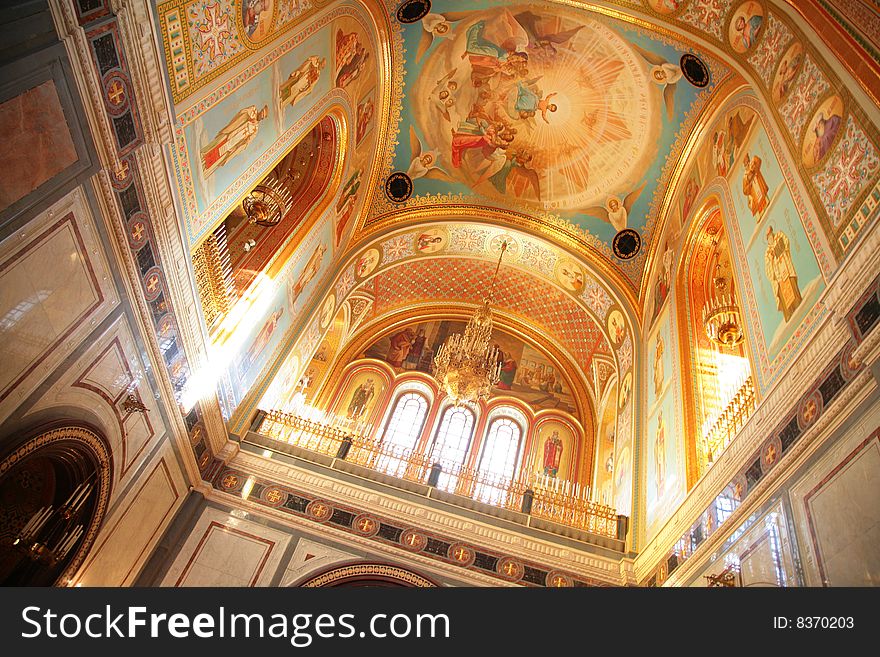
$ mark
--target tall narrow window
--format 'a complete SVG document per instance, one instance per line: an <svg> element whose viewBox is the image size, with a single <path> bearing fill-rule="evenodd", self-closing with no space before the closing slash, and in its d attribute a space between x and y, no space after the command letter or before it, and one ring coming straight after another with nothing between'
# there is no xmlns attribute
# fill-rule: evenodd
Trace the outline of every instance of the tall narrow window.
<svg viewBox="0 0 880 657"><path fill-rule="evenodd" d="M508 490L508 485L514 474L519 454L522 432L520 425L509 417L499 417L491 422L478 466L480 481L475 491L475 498L486 503L498 505L503 503Z"/></svg>
<svg viewBox="0 0 880 657"><path fill-rule="evenodd" d="M397 457L409 456L415 447L423 428L428 408L428 401L424 396L416 392L406 392L398 397L382 438L384 449L382 461L378 465L381 470L395 476L402 476L406 468L406 460Z"/></svg>
<svg viewBox="0 0 880 657"><path fill-rule="evenodd" d="M431 463L440 463L442 471L438 481L437 487L450 492L454 491L458 478L458 474L465 460L472 436L475 422L474 413L468 408L461 406L449 406L443 414L440 426L437 431L431 451Z"/></svg>

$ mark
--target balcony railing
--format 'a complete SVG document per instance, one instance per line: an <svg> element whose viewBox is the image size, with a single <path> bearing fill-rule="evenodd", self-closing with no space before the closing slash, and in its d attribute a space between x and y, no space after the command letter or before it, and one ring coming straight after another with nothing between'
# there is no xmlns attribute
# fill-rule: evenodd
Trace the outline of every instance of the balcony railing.
<svg viewBox="0 0 880 657"><path fill-rule="evenodd" d="M206 323L209 328L220 322L229 311L234 300L231 264L226 239L225 227L221 224L193 253L192 258L196 285L201 302Z"/></svg>
<svg viewBox="0 0 880 657"><path fill-rule="evenodd" d="M722 411L704 432L703 445L705 470L716 460L744 425L746 421L756 407L756 396L753 378L749 375Z"/></svg>
<svg viewBox="0 0 880 657"><path fill-rule="evenodd" d="M422 484L493 506L528 514L533 517L609 538L620 538L625 529L619 531L619 518L615 509L590 501L588 488L581 488L562 480L532 477L510 478L494 476L416 451L362 436L348 430L289 413L268 410L254 429L264 436L316 453L341 459L389 476Z"/></svg>

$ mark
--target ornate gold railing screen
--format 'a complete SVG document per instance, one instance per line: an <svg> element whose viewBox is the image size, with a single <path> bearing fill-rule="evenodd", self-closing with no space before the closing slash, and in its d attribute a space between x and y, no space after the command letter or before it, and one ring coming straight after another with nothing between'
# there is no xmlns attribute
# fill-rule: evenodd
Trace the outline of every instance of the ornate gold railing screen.
<svg viewBox="0 0 880 657"><path fill-rule="evenodd" d="M704 433L703 444L704 469L709 467L720 455L742 427L756 407L756 396L753 378L749 375L715 420Z"/></svg>
<svg viewBox="0 0 880 657"><path fill-rule="evenodd" d="M222 225L213 233L194 251L192 256L196 285L201 300L206 323L209 328L225 316L229 310L233 299L232 284L232 273L229 255L225 237L225 229Z"/></svg>
<svg viewBox="0 0 880 657"><path fill-rule="evenodd" d="M618 538L618 518L615 509L589 501L589 488L576 487L565 481L531 477L512 479L488 476L474 469L434 458L432 454L410 450L352 433L344 429L280 411L268 411L256 431L263 435L317 453L340 458L389 476L430 485L436 488L494 506L527 513L532 516L610 538Z"/></svg>

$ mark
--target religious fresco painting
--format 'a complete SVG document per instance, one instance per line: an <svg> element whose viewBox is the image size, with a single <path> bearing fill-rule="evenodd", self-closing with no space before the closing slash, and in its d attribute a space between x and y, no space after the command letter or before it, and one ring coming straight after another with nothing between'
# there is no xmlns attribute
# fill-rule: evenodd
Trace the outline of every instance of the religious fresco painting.
<svg viewBox="0 0 880 657"><path fill-rule="evenodd" d="M409 91L402 107L399 143L391 168L409 172L414 181L414 196L474 194L493 204L558 214L574 233L591 236L592 243L610 255L613 236L623 228L650 229L655 194L677 131L706 100L717 82L714 78L704 90L686 83L678 64L683 52L669 42L649 37L636 28L605 18L588 16L560 7L514 4L486 9L481 1L471 11L444 11L452 3L434 2L431 13L415 24L402 26L407 58L404 84Z"/></svg>
<svg viewBox="0 0 880 657"><path fill-rule="evenodd" d="M247 69L228 84L198 104L178 115L172 154L184 218L190 243L196 242L220 216L226 214L252 184L262 176L316 115L316 107L327 105L334 88L341 90L340 100L350 108L351 138L358 146L347 166L358 168L374 142L368 138L375 124L376 98L366 94L377 85L377 60L372 42L359 21L352 14L361 12L353 7L344 6L318 20L292 39L296 47L275 47L260 63L263 68ZM266 13L265 5L258 0L252 5L260 16ZM277 5L273 16L278 19Z"/></svg>
<svg viewBox="0 0 880 657"><path fill-rule="evenodd" d="M743 116L742 122L749 126L740 147L732 149L733 162L728 177L732 202L736 215L736 221L745 251L765 348L770 360L774 360L815 305L825 287L818 263L806 234L793 198L762 124L753 113L746 109L735 110Z"/></svg>
<svg viewBox="0 0 880 657"><path fill-rule="evenodd" d="M610 502L621 514L633 516L632 512L633 486L633 461L634 446L632 426L632 414L633 406L631 404L624 407L618 417L615 439L614 458L612 472L612 495ZM603 498L600 489L598 500L608 502L608 498Z"/></svg>
<svg viewBox="0 0 880 657"><path fill-rule="evenodd" d="M644 447L646 481L645 500L647 541L671 514L686 492L683 434L680 429L682 425L677 396L677 371L673 371L674 353L669 305L661 315L648 341L647 378L647 420Z"/></svg>
<svg viewBox="0 0 880 657"><path fill-rule="evenodd" d="M385 390L385 379L375 371L358 371L348 382L342 392L336 400L332 410L337 416L349 419L355 422L377 423L378 418L373 417L377 404L382 401Z"/></svg>
<svg viewBox="0 0 880 657"><path fill-rule="evenodd" d="M510 395L524 401L537 409L552 408L575 413L576 408L573 396L559 368L541 353L521 340L496 329L492 339L500 349L501 372L500 381L493 390L494 395ZM456 321L433 321L406 326L378 340L365 350L364 356L384 361L399 371L415 371L430 373L434 355L450 334L463 332L466 324Z"/></svg>
<svg viewBox="0 0 880 657"><path fill-rule="evenodd" d="M651 337L648 341L647 360L647 399L648 413L650 414L666 389L670 384L674 375L673 366L673 356L671 328L669 321L658 321ZM663 315L668 317L668 312Z"/></svg>
<svg viewBox="0 0 880 657"><path fill-rule="evenodd" d="M607 394L605 405L597 431L595 456L596 462L595 475L593 479L594 498L603 504L611 504L613 499L613 487L615 470L616 426L617 414L616 410L617 388L616 383L612 384Z"/></svg>
<svg viewBox="0 0 880 657"><path fill-rule="evenodd" d="M276 124L277 110L271 100L271 85L268 76L262 76L253 79L238 89L236 93L184 128L190 170L193 174L194 190L197 208L200 213L224 190L235 182L261 153L265 151L276 139L278 135Z"/></svg>
<svg viewBox="0 0 880 657"><path fill-rule="evenodd" d="M171 91L175 103L180 104L187 97L291 27L296 18L301 18L313 8L313 0L195 0L168 0L158 3L156 8L165 48L166 65L171 74Z"/></svg>
<svg viewBox="0 0 880 657"><path fill-rule="evenodd" d="M699 208L716 198L725 219L733 258L742 264L737 284L748 317L747 328L754 336L751 341L761 387L770 384L797 343L815 326L822 309L817 303L826 285L822 271L831 267L825 254L821 265L814 250L817 226L800 196L795 196L774 149L775 142L767 132L763 121L753 106L754 99L745 94L733 101L708 128L709 137L693 156L681 180L698 178L704 181L694 203ZM833 120L837 106L832 96L827 103L820 103L815 113L816 129L809 156L819 155L828 158L827 149L833 148L832 141L821 142L819 137L836 132L838 122ZM655 291L648 313L657 313L660 309ZM654 284L661 280L664 267L662 261L655 269ZM680 202L688 195L683 182L677 192ZM690 221L699 220L700 216L691 216ZM804 225L810 226L810 238ZM792 153L797 159L802 153Z"/></svg>
<svg viewBox="0 0 880 657"><path fill-rule="evenodd" d="M575 447L577 443L576 436L568 425L559 421L549 420L542 423L538 429L530 451L531 471L534 476L544 476L552 479L575 480L577 473L573 469L573 460Z"/></svg>

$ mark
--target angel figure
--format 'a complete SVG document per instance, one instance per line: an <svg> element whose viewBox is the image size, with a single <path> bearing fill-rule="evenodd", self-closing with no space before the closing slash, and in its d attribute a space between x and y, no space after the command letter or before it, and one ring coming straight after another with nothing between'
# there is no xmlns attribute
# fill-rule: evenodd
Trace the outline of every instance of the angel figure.
<svg viewBox="0 0 880 657"><path fill-rule="evenodd" d="M414 127L411 125L409 131L412 159L406 173L414 180L421 177L452 182L452 179L446 171L437 165L439 158L439 151L435 150L424 150L421 142L416 134Z"/></svg>
<svg viewBox="0 0 880 657"><path fill-rule="evenodd" d="M526 11L514 15L515 19L525 30L529 38L528 49L536 53L540 53L549 58L555 56L558 51L557 46L561 46L573 38L585 25L579 25L574 28L554 33L543 31L539 26L542 18L530 11Z"/></svg>
<svg viewBox="0 0 880 657"><path fill-rule="evenodd" d="M456 101L456 93L458 89L458 83L453 77L458 69L454 68L438 80L429 96L430 101L438 110L443 118L447 121L451 123L454 116L457 117L458 113L455 107Z"/></svg>
<svg viewBox="0 0 880 657"><path fill-rule="evenodd" d="M607 199L604 206L596 206L584 209L586 213L597 217L611 224L615 229L618 232L626 228L627 224L628 215L647 183L646 180L641 186L627 194L622 201L616 196L612 196Z"/></svg>
<svg viewBox="0 0 880 657"><path fill-rule="evenodd" d="M682 77L682 71L680 67L667 61L663 57L632 43L632 46L650 66L649 71L652 81L661 87L664 102L666 109L667 119L671 121L674 113L674 95L677 84Z"/></svg>
<svg viewBox="0 0 880 657"><path fill-rule="evenodd" d="M423 30L417 50L415 61L419 62L433 44L435 38L450 38L453 36L451 23L459 21L467 17L471 12L448 12L443 14L437 13L428 13L421 20Z"/></svg>

